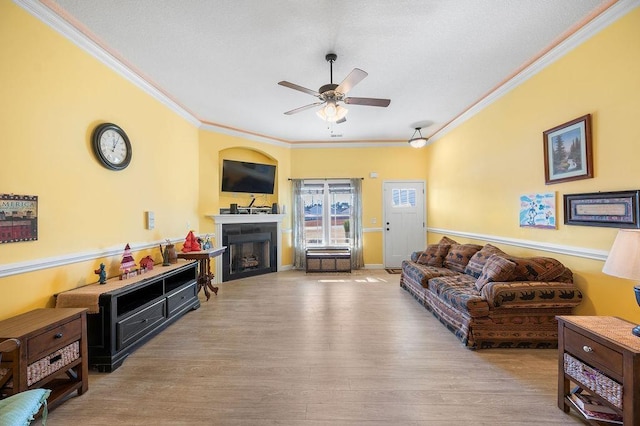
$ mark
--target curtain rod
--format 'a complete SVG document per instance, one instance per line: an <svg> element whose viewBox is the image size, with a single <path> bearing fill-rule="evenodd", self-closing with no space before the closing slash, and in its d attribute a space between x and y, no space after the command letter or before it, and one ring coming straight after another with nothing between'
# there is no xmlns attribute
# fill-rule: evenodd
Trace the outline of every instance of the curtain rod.
<svg viewBox="0 0 640 426"><path fill-rule="evenodd" d="M338 177L326 178L328 177L322 178L313 178L308 177L304 178L288 178L289 181L296 179L305 180L339 180L352 179L354 178L349 178L341 177L343 178ZM355 178L358 179L364 180L364 177L359 177L361 178Z"/></svg>

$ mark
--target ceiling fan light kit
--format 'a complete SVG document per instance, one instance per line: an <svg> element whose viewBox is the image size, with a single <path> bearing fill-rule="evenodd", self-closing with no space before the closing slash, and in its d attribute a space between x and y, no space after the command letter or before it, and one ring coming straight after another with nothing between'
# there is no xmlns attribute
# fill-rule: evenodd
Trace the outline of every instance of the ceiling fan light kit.
<svg viewBox="0 0 640 426"><path fill-rule="evenodd" d="M368 75L365 71L355 67L339 85L333 84L333 72L332 68L333 62L337 59L337 55L333 53L329 53L324 57L330 64L330 83L324 85L317 91L312 90L287 81L279 81L279 85L303 92L319 98L319 102L314 103L291 110L284 113L286 115L291 115L314 107L319 105L323 105L316 113L323 121L342 123L346 121L346 117L348 110L339 103L341 102L345 104L386 107L390 104L390 99L351 97L346 97L347 92Z"/></svg>
<svg viewBox="0 0 640 426"><path fill-rule="evenodd" d="M421 128L417 127L408 142L412 147L417 148L421 148L427 145L427 138L424 138L421 134ZM416 132L418 135L418 137L416 137Z"/></svg>

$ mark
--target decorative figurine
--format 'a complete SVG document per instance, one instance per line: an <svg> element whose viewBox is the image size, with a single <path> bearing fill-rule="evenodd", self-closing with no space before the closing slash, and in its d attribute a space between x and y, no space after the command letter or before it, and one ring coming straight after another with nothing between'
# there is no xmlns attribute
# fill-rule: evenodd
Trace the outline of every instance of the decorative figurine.
<svg viewBox="0 0 640 426"><path fill-rule="evenodd" d="M95 274L99 275L99 284L105 284L106 282L106 274L105 267L104 263L100 263L100 268L95 270L94 271Z"/></svg>
<svg viewBox="0 0 640 426"><path fill-rule="evenodd" d="M166 238L166 244L164 250L160 244L160 249L163 260L163 266L171 266L169 265L177 263L177 255L174 244L172 244L170 240Z"/></svg>
<svg viewBox="0 0 640 426"><path fill-rule="evenodd" d="M141 260L139 264L142 271L145 272L153 270L154 264L154 262L152 258L148 255L142 259Z"/></svg>
<svg viewBox="0 0 640 426"><path fill-rule="evenodd" d="M212 243L211 243L209 234L206 234L205 237L205 241L202 246L203 251L204 250L208 250L212 248Z"/></svg>
<svg viewBox="0 0 640 426"><path fill-rule="evenodd" d="M192 231L189 231L188 235L186 237L185 242L182 249L182 252L186 252L184 253L195 251L200 251L201 249L200 245Z"/></svg>
<svg viewBox="0 0 640 426"><path fill-rule="evenodd" d="M120 277L121 279L125 279L136 275L135 267L136 265L135 261L131 254L131 249L128 243L125 247L120 267L122 273Z"/></svg>

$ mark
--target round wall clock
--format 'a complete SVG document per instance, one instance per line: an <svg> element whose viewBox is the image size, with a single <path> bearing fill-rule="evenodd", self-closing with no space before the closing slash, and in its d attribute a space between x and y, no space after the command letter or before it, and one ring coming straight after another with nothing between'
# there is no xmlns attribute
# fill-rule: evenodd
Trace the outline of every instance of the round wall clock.
<svg viewBox="0 0 640 426"><path fill-rule="evenodd" d="M104 123L97 126L94 131L92 137L93 149L99 161L106 167L111 170L123 170L129 165L132 155L132 148L128 137L124 131L117 125L110 123Z"/></svg>

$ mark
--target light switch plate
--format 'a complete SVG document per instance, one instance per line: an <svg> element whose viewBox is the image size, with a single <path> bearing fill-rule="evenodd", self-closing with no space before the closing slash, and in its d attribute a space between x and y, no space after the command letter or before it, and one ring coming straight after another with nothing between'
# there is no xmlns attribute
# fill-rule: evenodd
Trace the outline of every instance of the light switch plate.
<svg viewBox="0 0 640 426"><path fill-rule="evenodd" d="M153 211L147 211L146 214L146 229L151 230L153 230L155 227L155 216Z"/></svg>

